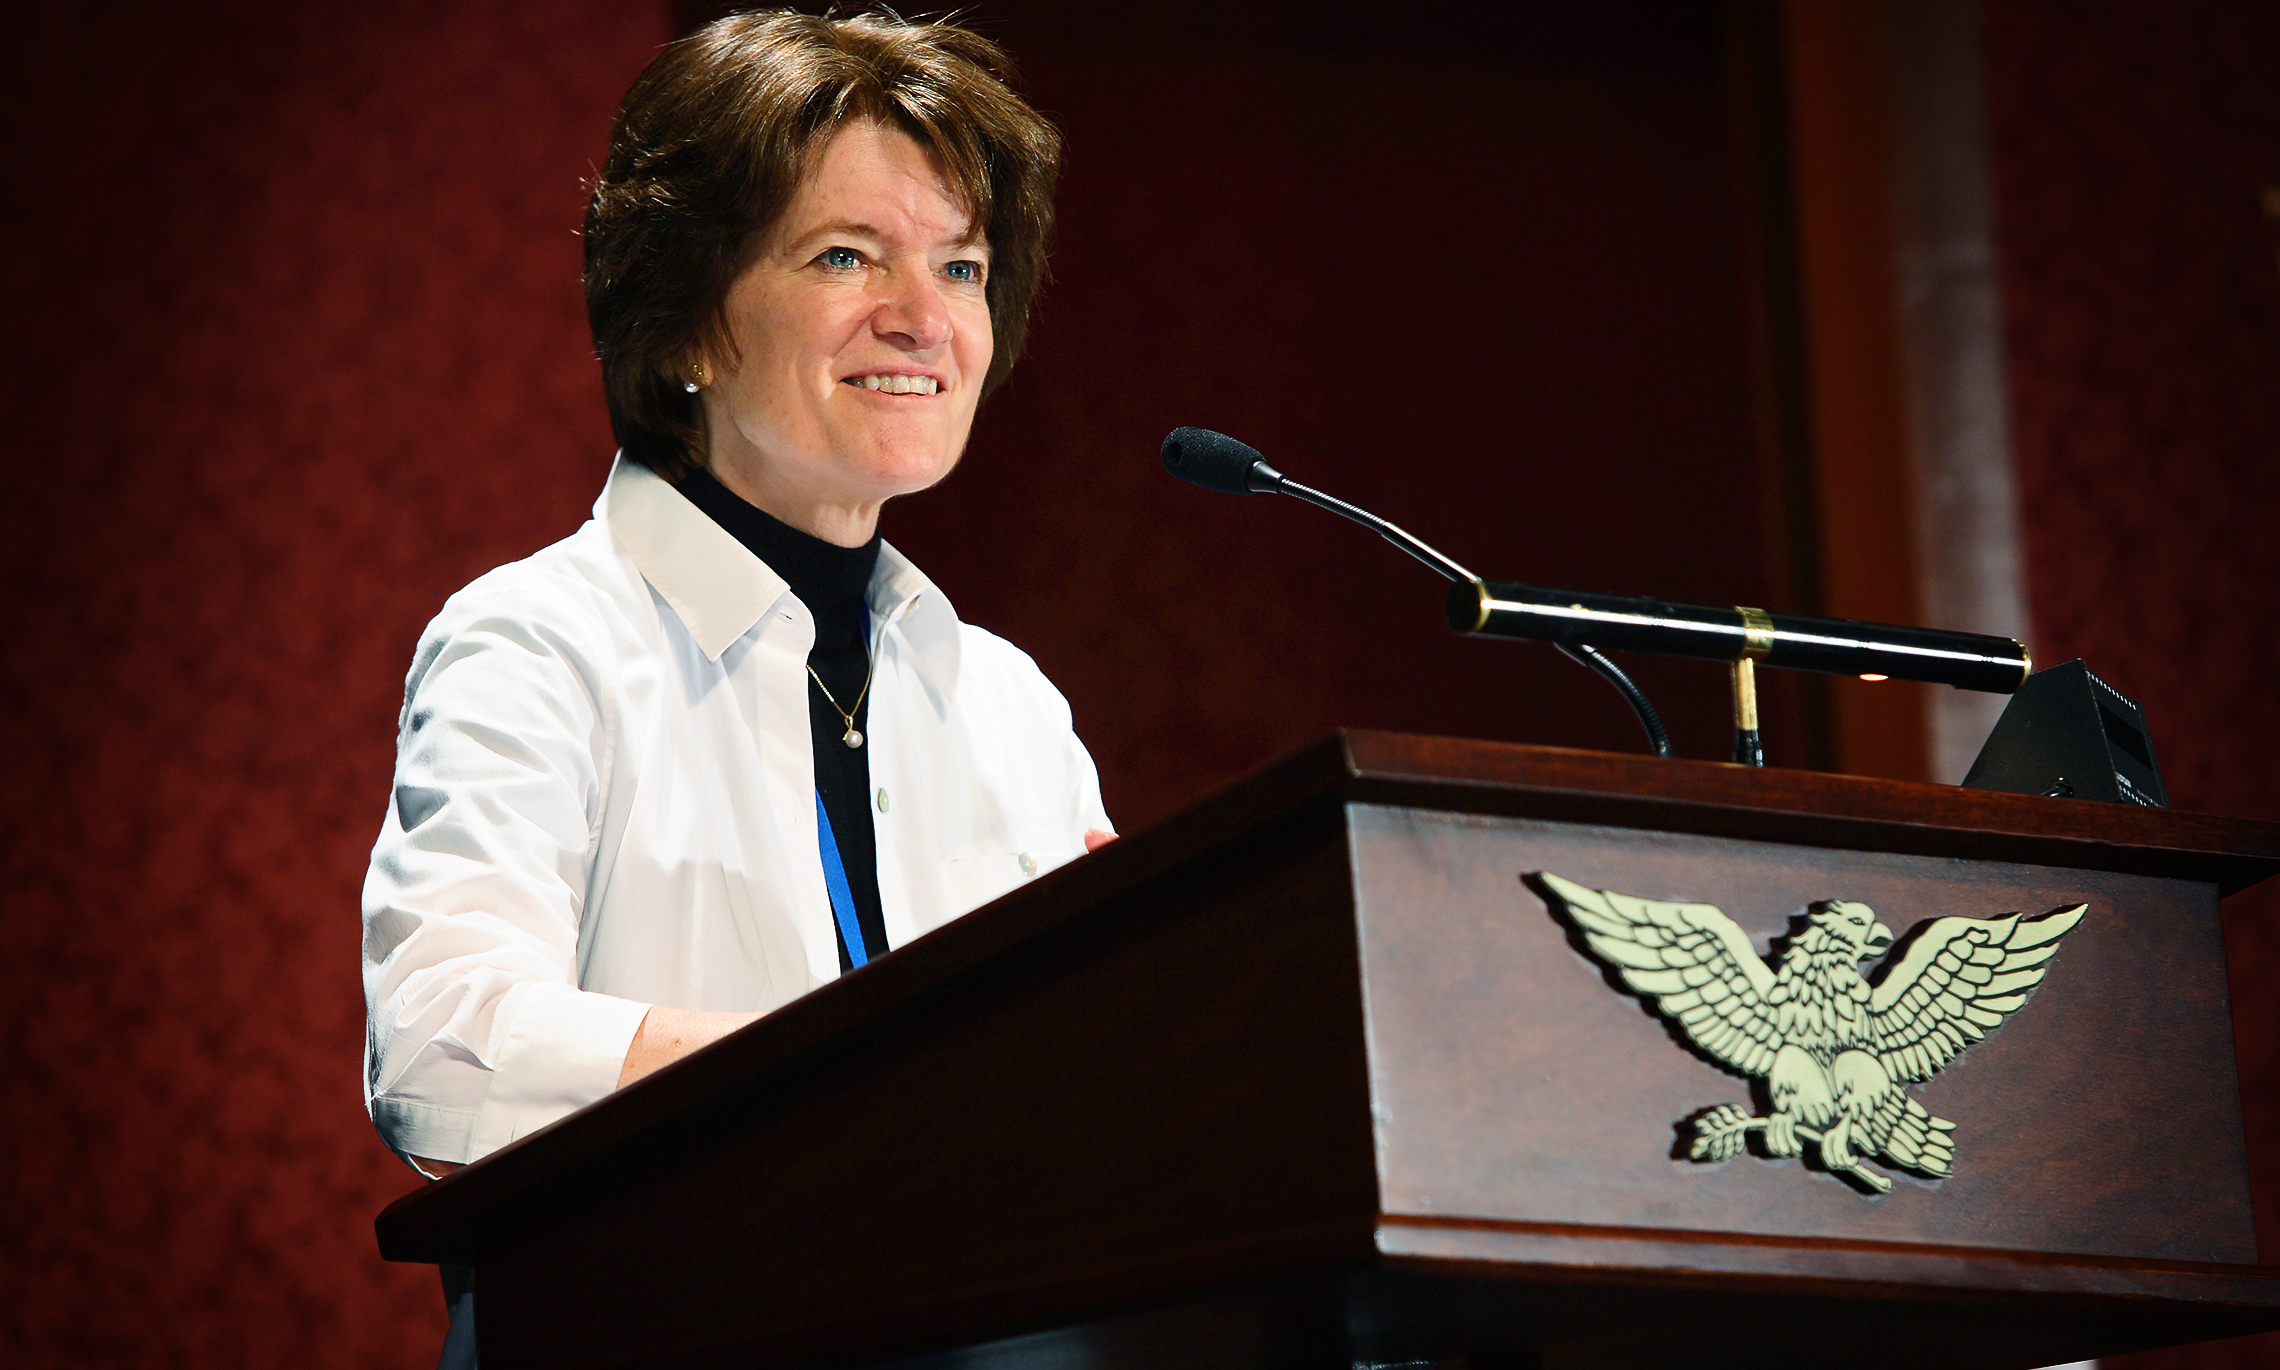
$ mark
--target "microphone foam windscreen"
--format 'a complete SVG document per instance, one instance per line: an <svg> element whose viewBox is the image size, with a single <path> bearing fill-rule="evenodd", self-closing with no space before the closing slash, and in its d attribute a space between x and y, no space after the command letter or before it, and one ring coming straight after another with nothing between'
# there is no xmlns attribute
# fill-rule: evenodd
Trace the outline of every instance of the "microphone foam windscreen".
<svg viewBox="0 0 2280 1370"><path fill-rule="evenodd" d="M1264 460L1259 452L1243 442L1215 431L1183 426L1172 431L1163 441L1161 453L1165 470L1179 478L1208 489L1228 493L1253 493L1249 478L1252 468Z"/></svg>

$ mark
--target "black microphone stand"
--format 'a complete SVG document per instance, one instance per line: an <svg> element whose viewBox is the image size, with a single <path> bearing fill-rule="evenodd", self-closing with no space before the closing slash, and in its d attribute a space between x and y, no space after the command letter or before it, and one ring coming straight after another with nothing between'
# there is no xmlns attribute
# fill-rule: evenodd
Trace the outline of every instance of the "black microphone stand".
<svg viewBox="0 0 2280 1370"><path fill-rule="evenodd" d="M2026 645L2004 637L1764 611L1750 606L1707 606L1483 580L1405 531L1365 511L1284 477L1247 444L1212 431L1182 427L1169 434L1161 447L1165 468L1183 480L1226 493L1286 493L1368 527L1453 582L1445 599L1446 620L1457 633L1547 641L1607 679L1634 708L1658 756L1671 754L1659 717L1638 687L1597 649L1608 647L1727 662L1731 667L1736 733L1733 761L1759 767L1765 763L1755 680L1756 664L1880 679L1903 679L2004 694L2019 690L2033 669Z"/></svg>

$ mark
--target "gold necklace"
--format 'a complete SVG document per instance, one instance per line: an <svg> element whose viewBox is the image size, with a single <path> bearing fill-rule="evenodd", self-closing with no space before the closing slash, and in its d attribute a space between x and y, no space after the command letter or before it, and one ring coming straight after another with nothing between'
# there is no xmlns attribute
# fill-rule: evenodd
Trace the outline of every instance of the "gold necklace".
<svg viewBox="0 0 2280 1370"><path fill-rule="evenodd" d="M864 744L864 737L854 726L855 711L860 710L875 668L875 656L868 662L864 684L855 701L853 710L841 708L832 694L811 665L807 667L808 673L833 709L840 714L845 722L846 730L841 740L849 749L860 749Z"/></svg>

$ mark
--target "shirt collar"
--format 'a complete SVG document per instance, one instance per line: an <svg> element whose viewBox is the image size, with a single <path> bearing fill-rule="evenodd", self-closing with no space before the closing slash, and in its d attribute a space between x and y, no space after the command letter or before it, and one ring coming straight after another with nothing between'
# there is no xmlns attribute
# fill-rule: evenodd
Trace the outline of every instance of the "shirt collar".
<svg viewBox="0 0 2280 1370"><path fill-rule="evenodd" d="M594 512L641 573L675 612L708 659L715 660L790 590L787 582L718 523L650 469L619 454ZM954 696L960 667L960 624L952 605L938 587L890 543L882 542L866 601L876 623L899 634L923 679L946 699Z"/></svg>
<svg viewBox="0 0 2280 1370"><path fill-rule="evenodd" d="M944 699L954 699L961 660L961 626L953 606L933 582L890 543L882 542L867 601L876 622L899 633L922 678Z"/></svg>
<svg viewBox="0 0 2280 1370"><path fill-rule="evenodd" d="M788 525L721 484L713 475L699 468L672 482L677 490L789 583L792 593L818 617L820 633L825 618L844 619L833 631L843 630L848 643L860 642L865 598L876 569L879 540L876 535L860 547L842 547Z"/></svg>
<svg viewBox="0 0 2280 1370"><path fill-rule="evenodd" d="M754 625L788 589L786 581L652 470L619 454L595 511L614 539L681 620L708 659L715 660Z"/></svg>

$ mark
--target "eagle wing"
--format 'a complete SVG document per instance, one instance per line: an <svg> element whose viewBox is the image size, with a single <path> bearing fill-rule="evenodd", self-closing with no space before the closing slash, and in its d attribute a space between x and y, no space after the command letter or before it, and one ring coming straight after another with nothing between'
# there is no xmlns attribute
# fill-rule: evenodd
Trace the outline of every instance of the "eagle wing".
<svg viewBox="0 0 2280 1370"><path fill-rule="evenodd" d="M1579 931L1589 949L1664 1016L1675 1021L1704 1052L1749 1076L1765 1076L1782 1041L1768 1003L1775 975L1735 922L1710 905L1651 901L1589 888L1541 871L1534 879Z"/></svg>
<svg viewBox="0 0 2280 1370"><path fill-rule="evenodd" d="M1870 1014L1884 1067L1895 1081L1926 1081L2016 1011L2043 977L2060 938L2080 921L2088 906L2079 903L2029 920L2015 914L1999 919L1943 918L1930 921L1871 993Z"/></svg>

